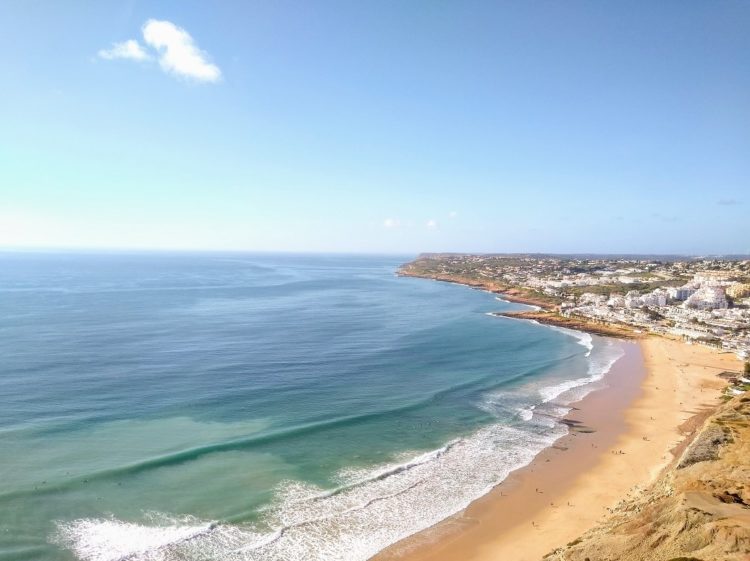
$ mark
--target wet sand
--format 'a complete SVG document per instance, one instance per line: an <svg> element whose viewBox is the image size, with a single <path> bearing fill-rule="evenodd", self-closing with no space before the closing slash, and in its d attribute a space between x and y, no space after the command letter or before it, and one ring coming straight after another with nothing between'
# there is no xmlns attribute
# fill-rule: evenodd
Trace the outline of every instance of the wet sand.
<svg viewBox="0 0 750 561"><path fill-rule="evenodd" d="M726 383L716 376L721 371L738 369L741 363L734 355L722 354L707 348L662 338L650 337L637 342L622 342L627 353L614 366L605 379L606 387L587 395L566 418L572 426L571 433L543 452L528 466L513 473L503 483L459 513L435 526L391 546L374 558L379 561L537 561L551 551L575 539L606 516L609 508L628 495L651 483L679 452L701 418L719 403L720 390Z"/></svg>

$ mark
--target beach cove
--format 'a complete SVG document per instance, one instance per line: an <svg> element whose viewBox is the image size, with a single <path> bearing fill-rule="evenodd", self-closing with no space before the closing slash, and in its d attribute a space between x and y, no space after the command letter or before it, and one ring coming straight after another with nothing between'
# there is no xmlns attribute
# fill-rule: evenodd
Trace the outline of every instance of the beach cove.
<svg viewBox="0 0 750 561"><path fill-rule="evenodd" d="M580 332L490 316L517 307L481 290L394 276L398 258L179 255L61 256L6 257L2 348L7 374L0 382L4 488L0 490L0 560L79 560L236 558L261 561L299 559L362 561L466 508L569 431L560 421L573 403L596 387L625 351L622 343Z"/></svg>
<svg viewBox="0 0 750 561"><path fill-rule="evenodd" d="M536 561L559 547L564 546L601 521L619 501L644 489L679 455L702 422L716 407L726 382L717 376L720 372L739 369L741 363L734 355L720 353L711 349L664 338L649 337L626 345L626 356L617 362L605 379L607 386L584 397L567 416L571 432L542 452L527 466L513 473L501 484L460 513L387 549L374 559L381 561L399 560L418 561L487 561L501 559L512 561ZM581 426L595 432L580 431Z"/></svg>

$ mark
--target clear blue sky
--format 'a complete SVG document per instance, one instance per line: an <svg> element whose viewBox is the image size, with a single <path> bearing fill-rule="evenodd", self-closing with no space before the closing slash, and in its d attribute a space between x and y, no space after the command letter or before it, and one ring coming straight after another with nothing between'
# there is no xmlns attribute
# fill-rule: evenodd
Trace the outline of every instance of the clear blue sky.
<svg viewBox="0 0 750 561"><path fill-rule="evenodd" d="M476 2L286 2L69 2L6 0L0 6L0 246L179 248L367 252L480 251L750 253L750 2Z"/></svg>

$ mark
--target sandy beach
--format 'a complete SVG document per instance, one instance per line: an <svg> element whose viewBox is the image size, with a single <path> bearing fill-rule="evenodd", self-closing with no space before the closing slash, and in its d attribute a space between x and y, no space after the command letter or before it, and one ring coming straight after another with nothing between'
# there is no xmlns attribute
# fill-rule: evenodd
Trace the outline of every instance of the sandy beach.
<svg viewBox="0 0 750 561"><path fill-rule="evenodd" d="M570 434L542 453L528 466L517 471L499 486L458 514L381 552L376 560L439 561L537 561L553 550L570 542L601 520L618 501L649 485L680 452L700 423L718 403L725 382L716 375L723 371L740 369L741 363L733 354L721 353L705 347L657 337L649 337L635 342L624 342L626 354L614 367L606 379L607 387L591 393L578 403L567 419L573 427Z"/></svg>

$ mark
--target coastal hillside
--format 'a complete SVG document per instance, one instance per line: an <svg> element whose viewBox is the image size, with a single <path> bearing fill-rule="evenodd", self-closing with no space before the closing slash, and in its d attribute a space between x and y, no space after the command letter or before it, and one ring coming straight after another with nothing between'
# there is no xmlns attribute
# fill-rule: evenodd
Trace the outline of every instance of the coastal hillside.
<svg viewBox="0 0 750 561"><path fill-rule="evenodd" d="M488 276L482 271L477 269L475 263L465 261L465 257L457 254L421 254L418 258L401 266L398 271L398 275L436 280L464 285L500 294L507 300L539 307L543 309L556 309L561 301L537 291L525 289L511 284L494 276Z"/></svg>
<svg viewBox="0 0 750 561"><path fill-rule="evenodd" d="M724 405L706 421L701 430L684 452L649 489L636 496L630 496L618 504L606 521L565 546L546 555L545 561L746 561L750 559L750 397L739 396Z"/></svg>
<svg viewBox="0 0 750 561"><path fill-rule="evenodd" d="M685 258L677 260L652 256L625 256L424 254L399 268L400 275L458 283L498 293L505 300L538 306L538 312L519 312L513 316L547 324L583 330L607 336L630 338L645 333L655 333L721 348L743 357L750 357L750 260L727 261Z"/></svg>

